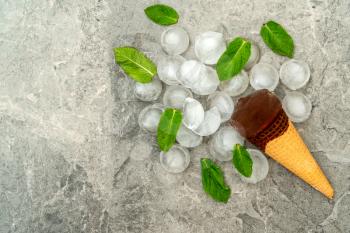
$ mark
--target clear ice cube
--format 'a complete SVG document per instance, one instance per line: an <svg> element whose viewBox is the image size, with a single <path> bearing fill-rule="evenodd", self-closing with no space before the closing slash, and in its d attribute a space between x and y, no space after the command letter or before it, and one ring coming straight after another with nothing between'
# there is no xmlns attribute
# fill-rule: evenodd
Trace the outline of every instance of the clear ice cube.
<svg viewBox="0 0 350 233"><path fill-rule="evenodd" d="M223 81L220 82L219 89L225 92L229 95L233 97L241 95L246 90L249 85L249 78L247 74L243 69L239 74L233 77L232 79Z"/></svg>
<svg viewBox="0 0 350 233"><path fill-rule="evenodd" d="M134 91L135 97L143 101L152 101L157 100L160 95L162 91L162 84L157 78L153 78L153 80L149 83L143 83L135 82L134 89Z"/></svg>
<svg viewBox="0 0 350 233"><path fill-rule="evenodd" d="M205 112L203 121L199 126L197 129L193 130L195 133L201 136L208 136L216 132L218 129L221 123L221 119L219 110L215 107L212 108Z"/></svg>
<svg viewBox="0 0 350 233"><path fill-rule="evenodd" d="M269 165L266 157L261 151L254 149L247 149L250 155L253 162L252 173L253 174L249 177L245 177L240 174L239 173L236 169L234 169L236 172L244 182L256 184L266 178L267 175L269 170Z"/></svg>
<svg viewBox="0 0 350 233"><path fill-rule="evenodd" d="M249 58L246 64L245 65L244 69L249 70L259 61L260 57L260 51L258 47L255 43L251 43L251 53Z"/></svg>
<svg viewBox="0 0 350 233"><path fill-rule="evenodd" d="M267 63L259 63L255 65L254 65L250 73L250 83L252 87L256 90L265 89L269 89L267 90L272 91L277 87L279 80L279 76L278 72L275 67Z"/></svg>
<svg viewBox="0 0 350 233"><path fill-rule="evenodd" d="M167 87L163 97L163 104L168 107L174 107L172 108L182 109L186 98L190 97L192 98L193 96L190 90L182 86L177 85L175 86L169 86Z"/></svg>
<svg viewBox="0 0 350 233"><path fill-rule="evenodd" d="M310 70L308 64L303 61L292 59L291 59L282 64L281 68L280 69L280 74L281 82L285 85L290 89L292 90L296 90L306 85L306 84L309 80L310 76Z"/></svg>
<svg viewBox="0 0 350 233"><path fill-rule="evenodd" d="M174 56L170 56L160 60L157 67L157 72L160 80L169 85L178 85L179 83L177 76L179 69L181 65L185 60L182 56L176 55Z"/></svg>
<svg viewBox="0 0 350 233"><path fill-rule="evenodd" d="M177 133L176 138L177 142L182 146L184 147L191 148L198 146L201 144L203 139L202 136L195 134L192 130L188 129L185 125L181 125L181 126Z"/></svg>
<svg viewBox="0 0 350 233"><path fill-rule="evenodd" d="M189 45L189 38L188 34L183 28L179 27L172 27L167 29L162 33L161 38L161 44L163 48L168 54L173 55L178 55L184 53L187 49Z"/></svg>
<svg viewBox="0 0 350 233"><path fill-rule="evenodd" d="M191 98L186 98L184 102L183 109L183 119L182 121L185 126L190 129L193 130L197 129L204 119L204 111L203 107L201 103L195 99Z"/></svg>
<svg viewBox="0 0 350 233"><path fill-rule="evenodd" d="M197 82L193 84L192 88L191 88L194 93L198 95L208 95L214 93L217 89L218 86L220 82L216 72L213 68L205 66L204 72L200 73L200 78Z"/></svg>
<svg viewBox="0 0 350 233"><path fill-rule="evenodd" d="M302 122L309 118L310 114L311 114L312 106L310 99L302 93L295 91L286 94L282 102L282 106L284 110L288 116L291 121L296 122Z"/></svg>
<svg viewBox="0 0 350 233"><path fill-rule="evenodd" d="M171 173L180 173L184 171L188 166L190 162L190 158L189 151L185 148L182 147L178 145L173 145L168 152L161 152L160 155L160 163L163 168L167 171Z"/></svg>
<svg viewBox="0 0 350 233"><path fill-rule="evenodd" d="M195 53L198 59L202 62L209 65L213 65L217 63L218 60L223 53L226 49L226 45L223 34L218 32L209 31L201 34L196 37L194 47Z"/></svg>
<svg viewBox="0 0 350 233"><path fill-rule="evenodd" d="M218 111L219 110L221 117L221 122L224 122L230 119L234 109L234 104L232 99L227 93L220 91L221 92L217 91L210 95L209 94L207 101L209 108L217 107Z"/></svg>
<svg viewBox="0 0 350 233"><path fill-rule="evenodd" d="M239 144L244 145L244 140L242 136L233 128L230 126L226 126L221 128L220 127L219 131L214 134L209 143L209 147L210 153L214 158L220 161L228 161L232 159L232 151L235 144Z"/></svg>
<svg viewBox="0 0 350 233"><path fill-rule="evenodd" d="M195 60L189 60L184 62L183 62L178 72L178 79L181 84L188 88L192 88L195 84L199 82L202 77L204 72L206 72L206 68L205 65Z"/></svg>
<svg viewBox="0 0 350 233"><path fill-rule="evenodd" d="M163 111L163 106L160 104L153 104L155 105L150 105L144 108L140 113L138 119L138 123L140 127L141 128L152 133L153 133L157 132L158 124Z"/></svg>

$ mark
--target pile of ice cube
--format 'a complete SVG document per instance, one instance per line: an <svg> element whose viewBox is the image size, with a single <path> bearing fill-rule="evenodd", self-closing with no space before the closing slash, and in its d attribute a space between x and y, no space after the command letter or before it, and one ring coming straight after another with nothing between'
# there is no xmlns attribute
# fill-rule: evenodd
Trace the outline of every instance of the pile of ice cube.
<svg viewBox="0 0 350 233"><path fill-rule="evenodd" d="M187 32L182 27L170 27L163 32L161 38L161 45L168 56L160 61L157 66L158 76L154 78L152 82L147 84L136 83L134 90L135 96L143 101L156 101L162 93L162 87L166 86L162 100L162 104L158 103L148 106L139 113L139 124L141 128L151 133L156 133L159 120L163 110L167 107L180 109L183 114L182 124L176 138L178 144L173 146L168 152L161 152L160 161L162 166L169 172L176 173L184 171L189 164L190 158L189 148L198 147L203 141L203 137L211 137L208 144L210 156L220 161L228 161L232 159L232 149L235 144L244 144L244 140L237 131L226 123L230 118L234 110L234 101L247 90L249 83L254 90L265 89L274 91L280 81L294 92L288 92L283 100L283 107L292 121L299 122L306 120L311 112L311 102L306 96L295 90L305 86L310 76L309 66L304 62L296 60L289 60L282 65L279 73L275 67L267 63L259 62L260 51L257 45L252 42L250 58L241 73L229 80L220 82L213 65L215 65L226 48L226 41L222 33L210 31L202 33L195 38L194 45L194 50L197 60L188 60L181 56L188 48L190 40ZM249 149L253 160L253 174L249 179L242 177L244 181L252 183L258 182L266 177L268 169L268 163L265 156L258 150ZM208 96L204 99L200 96Z"/></svg>

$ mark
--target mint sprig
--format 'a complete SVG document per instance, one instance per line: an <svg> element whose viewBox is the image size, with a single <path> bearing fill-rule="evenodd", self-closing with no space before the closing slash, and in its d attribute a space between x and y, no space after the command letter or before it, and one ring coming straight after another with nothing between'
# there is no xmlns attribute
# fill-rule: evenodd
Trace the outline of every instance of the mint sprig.
<svg viewBox="0 0 350 233"><path fill-rule="evenodd" d="M148 18L154 22L160 25L166 26L175 24L178 22L179 16L175 9L169 6L162 4L156 4L146 8L144 11Z"/></svg>
<svg viewBox="0 0 350 233"><path fill-rule="evenodd" d="M241 174L246 177L250 177L252 174L252 170L253 162L248 151L247 151L245 147L239 144L237 144L234 146L233 153L233 159L232 161L234 166L238 171Z"/></svg>
<svg viewBox="0 0 350 233"><path fill-rule="evenodd" d="M267 46L274 52L280 55L285 56L292 58L294 53L294 44L293 40L286 30L279 24L273 21L268 21L267 23L263 24L262 28L261 26L260 34Z"/></svg>
<svg viewBox="0 0 350 233"><path fill-rule="evenodd" d="M157 134L157 141L161 151L163 151L167 152L172 146L175 142L177 133L181 125L182 119L182 113L180 110L172 108L166 108L161 117L158 125Z"/></svg>
<svg viewBox="0 0 350 233"><path fill-rule="evenodd" d="M202 185L205 192L215 200L219 202L222 202L227 203L229 198L231 194L231 190L229 186L225 183L224 179L224 175L220 167L211 160L207 158L202 158L201 161L202 181Z"/></svg>
<svg viewBox="0 0 350 233"><path fill-rule="evenodd" d="M124 71L127 75L136 81L142 83L147 83L151 82L157 71L156 65L148 58L141 52L135 48L131 47L120 47L118 48L114 48L115 61Z"/></svg>
<svg viewBox="0 0 350 233"><path fill-rule="evenodd" d="M216 69L218 76L221 81L226 80L232 79L235 75L239 74L244 67L248 60L250 56L251 52L251 43L247 40L240 37L237 37L229 44L225 52L221 56L217 62Z"/></svg>

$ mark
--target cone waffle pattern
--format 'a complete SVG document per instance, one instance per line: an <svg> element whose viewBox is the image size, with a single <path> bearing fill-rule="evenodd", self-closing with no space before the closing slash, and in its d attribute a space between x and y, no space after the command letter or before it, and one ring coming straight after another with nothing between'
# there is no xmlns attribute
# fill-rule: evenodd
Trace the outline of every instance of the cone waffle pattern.
<svg viewBox="0 0 350 233"><path fill-rule="evenodd" d="M319 166L311 154L296 130L293 124L289 120L288 127L284 133L278 137L268 142L265 147L265 153L310 185L322 193L326 196L331 199L333 197L334 191L332 187Z"/></svg>
<svg viewBox="0 0 350 233"><path fill-rule="evenodd" d="M287 130L288 126L288 118L286 114L283 109L281 109L274 119L270 125L269 125L255 136L247 139L250 141L250 142L258 147L263 151L265 150L265 147L268 142L280 136Z"/></svg>

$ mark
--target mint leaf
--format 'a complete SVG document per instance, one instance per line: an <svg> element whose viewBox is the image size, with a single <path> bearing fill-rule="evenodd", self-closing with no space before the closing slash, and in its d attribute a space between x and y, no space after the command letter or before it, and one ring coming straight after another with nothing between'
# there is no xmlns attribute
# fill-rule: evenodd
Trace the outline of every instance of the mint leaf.
<svg viewBox="0 0 350 233"><path fill-rule="evenodd" d="M158 144L161 150L166 152L171 148L174 143L176 139L176 136L182 121L182 113L180 110L171 108L167 108L163 113L158 124L157 137Z"/></svg>
<svg viewBox="0 0 350 233"><path fill-rule="evenodd" d="M229 199L231 194L231 190L229 186L225 183L224 179L224 175L220 167L211 160L207 158L202 158L201 160L202 182L203 188L205 192L215 200L219 202L222 202L227 203L228 199Z"/></svg>
<svg viewBox="0 0 350 233"><path fill-rule="evenodd" d="M246 177L250 177L252 173L252 168L253 162L248 151L247 151L245 147L239 144L237 144L234 146L233 155L233 164L235 168L239 171L239 173Z"/></svg>
<svg viewBox="0 0 350 233"><path fill-rule="evenodd" d="M241 70L243 69L249 58L251 53L251 43L247 40L240 37L237 37L229 44L225 52L222 54L217 63L216 68L217 73L221 81L230 79L234 76L240 73Z"/></svg>
<svg viewBox="0 0 350 233"><path fill-rule="evenodd" d="M146 8L144 11L148 18L152 20L154 22L160 25L166 25L164 26L175 24L179 21L178 20L179 16L176 10L169 6L161 4L157 4Z"/></svg>
<svg viewBox="0 0 350 233"><path fill-rule="evenodd" d="M135 48L131 47L121 47L119 48L114 48L115 61L124 71L128 76L132 78L136 81L142 83L147 83L151 82L153 78L157 71L156 65L148 58L141 52Z"/></svg>
<svg viewBox="0 0 350 233"><path fill-rule="evenodd" d="M265 23L261 28L260 34L267 46L274 52L280 55L285 56L291 58L293 57L294 49L294 43L292 38L291 37L283 27L279 24L273 21L268 21L270 22Z"/></svg>

